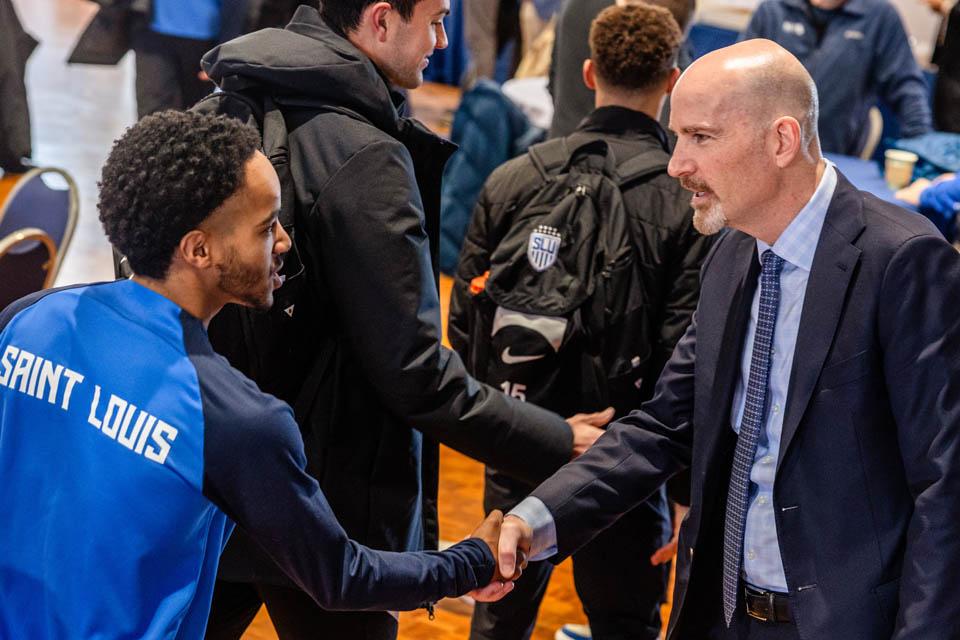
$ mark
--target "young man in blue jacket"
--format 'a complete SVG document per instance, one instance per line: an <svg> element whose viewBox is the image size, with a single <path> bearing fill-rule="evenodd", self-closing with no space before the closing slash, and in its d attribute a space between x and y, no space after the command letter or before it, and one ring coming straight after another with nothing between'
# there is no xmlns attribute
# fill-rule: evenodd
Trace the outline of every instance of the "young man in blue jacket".
<svg viewBox="0 0 960 640"><path fill-rule="evenodd" d="M323 607L334 609L411 609L444 596L456 596L492 583L498 516L489 519L468 539L443 552L394 553L374 551L347 538L315 480L307 474L302 441L290 407L259 389L211 350L206 325L227 302L268 309L290 239L278 222L280 184L255 131L231 119L168 111L144 118L117 142L103 169L99 210L108 238L127 257L135 275L129 280L41 292L14 303L0 313L0 490L0 636L4 638L200 638L204 635L220 553L236 524L243 528L297 584ZM480 600L502 596L512 585L497 581L474 593Z"/></svg>

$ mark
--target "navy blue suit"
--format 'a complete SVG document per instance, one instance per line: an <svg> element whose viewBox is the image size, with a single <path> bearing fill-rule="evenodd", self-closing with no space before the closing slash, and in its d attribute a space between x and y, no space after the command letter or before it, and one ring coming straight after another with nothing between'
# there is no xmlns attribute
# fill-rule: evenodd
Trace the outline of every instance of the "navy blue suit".
<svg viewBox="0 0 960 640"><path fill-rule="evenodd" d="M924 639L953 638L960 605L956 590L960 558L960 256L926 220L859 191L840 175L814 258L804 304L790 382L773 498L780 546L796 629L802 639ZM591 450L556 473L535 491L556 520L559 560L575 551L679 470L691 466L693 506L681 529L675 596L669 638L703 639L720 616L724 509L735 437L730 427L731 401L759 266L753 237L732 230L719 240L704 266L700 301L692 323L663 372L653 400L612 426Z"/></svg>

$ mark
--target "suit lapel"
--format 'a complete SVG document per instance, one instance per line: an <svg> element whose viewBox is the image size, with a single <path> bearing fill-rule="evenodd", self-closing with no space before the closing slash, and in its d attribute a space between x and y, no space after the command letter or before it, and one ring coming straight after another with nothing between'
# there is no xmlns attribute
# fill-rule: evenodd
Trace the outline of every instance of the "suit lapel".
<svg viewBox="0 0 960 640"><path fill-rule="evenodd" d="M826 216L809 276L799 328L789 386L787 405L781 437L778 465L782 462L805 412L834 339L844 306L844 301L862 252L852 243L864 229L861 194L838 171L838 184Z"/></svg>

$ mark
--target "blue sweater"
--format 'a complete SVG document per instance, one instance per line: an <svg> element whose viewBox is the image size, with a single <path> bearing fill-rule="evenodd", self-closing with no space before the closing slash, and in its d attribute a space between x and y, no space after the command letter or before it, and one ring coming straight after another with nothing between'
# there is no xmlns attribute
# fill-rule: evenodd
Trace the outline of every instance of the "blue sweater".
<svg viewBox="0 0 960 640"><path fill-rule="evenodd" d="M902 137L913 137L931 130L931 114L927 89L920 69L914 58L899 14L887 0L849 0L835 11L819 13L823 31L816 27L818 16L806 0L766 0L756 9L743 38L766 38L775 41L795 55L811 74L818 89L820 104L819 130L822 151L856 156L866 140L869 109L881 98L893 108L899 118Z"/></svg>
<svg viewBox="0 0 960 640"><path fill-rule="evenodd" d="M130 280L37 294L10 305L0 316L0 514L0 638L202 638L208 616L219 556L235 523L245 528L301 587L326 608L411 609L441 597L461 594L490 580L494 561L487 547L475 539L460 543L451 552L391 553L373 551L347 539L314 479L306 473L301 437L289 406L263 393L211 349L203 325L166 298Z"/></svg>

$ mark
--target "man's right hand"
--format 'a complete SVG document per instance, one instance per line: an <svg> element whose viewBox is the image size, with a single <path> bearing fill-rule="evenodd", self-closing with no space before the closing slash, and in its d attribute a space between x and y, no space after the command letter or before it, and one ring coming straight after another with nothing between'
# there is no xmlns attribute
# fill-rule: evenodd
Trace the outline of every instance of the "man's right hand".
<svg viewBox="0 0 960 640"><path fill-rule="evenodd" d="M500 532L498 551L499 574L506 576L515 576L526 567L533 540L533 530L525 520L513 515L509 515L503 519Z"/></svg>
<svg viewBox="0 0 960 640"><path fill-rule="evenodd" d="M566 419L573 433L573 453L572 458L576 458L590 448L604 432L603 428L614 418L614 410L611 406L603 411L588 414L578 413Z"/></svg>

